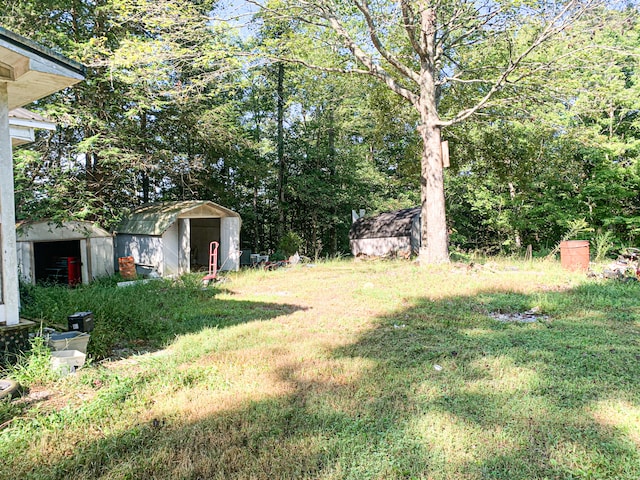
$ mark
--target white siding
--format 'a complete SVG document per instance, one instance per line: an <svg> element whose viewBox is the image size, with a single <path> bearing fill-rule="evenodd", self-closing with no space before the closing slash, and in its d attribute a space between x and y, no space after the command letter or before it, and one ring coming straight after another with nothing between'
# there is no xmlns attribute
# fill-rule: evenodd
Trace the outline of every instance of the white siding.
<svg viewBox="0 0 640 480"><path fill-rule="evenodd" d="M164 275L164 261L163 240L159 237L140 235L131 235L119 234L116 239L116 252L114 264L117 264L118 258L123 257L130 256L134 257L135 263L154 266L160 275Z"/></svg>
<svg viewBox="0 0 640 480"><path fill-rule="evenodd" d="M411 250L411 237L406 236L404 237L392 237L351 240L350 242L351 250L354 256L360 254L374 256L382 256L400 251L407 251Z"/></svg>
<svg viewBox="0 0 640 480"><path fill-rule="evenodd" d="M221 266L221 270L238 270L240 261L240 227L241 223L239 217L223 217L221 220L220 253L220 257L219 262Z"/></svg>
<svg viewBox="0 0 640 480"><path fill-rule="evenodd" d="M82 239L80 242L80 250L81 272L81 283L88 283L90 280L89 275L89 271L91 264L91 255L88 249L90 246L90 241L86 239Z"/></svg>
<svg viewBox="0 0 640 480"><path fill-rule="evenodd" d="M21 280L27 283L35 283L34 266L35 268L34 261L33 244L30 242L17 242L17 255L18 269Z"/></svg>
<svg viewBox="0 0 640 480"><path fill-rule="evenodd" d="M163 251L164 257L164 270L163 275L167 276L179 274L179 255L180 243L178 222L174 222L165 232L162 236Z"/></svg>
<svg viewBox="0 0 640 480"><path fill-rule="evenodd" d="M90 262L91 266L90 273L90 280L93 280L97 278L110 276L114 274L114 260L113 262L114 253L113 238L92 238L90 241Z"/></svg>
<svg viewBox="0 0 640 480"><path fill-rule="evenodd" d="M178 262L179 266L178 271L179 274L189 273L190 269L190 233L191 231L189 218L185 218L177 220L179 239Z"/></svg>

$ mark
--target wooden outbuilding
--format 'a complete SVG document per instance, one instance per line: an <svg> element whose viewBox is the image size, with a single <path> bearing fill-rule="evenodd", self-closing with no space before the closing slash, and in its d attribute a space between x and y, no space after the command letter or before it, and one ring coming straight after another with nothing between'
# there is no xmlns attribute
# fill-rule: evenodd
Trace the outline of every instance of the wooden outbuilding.
<svg viewBox="0 0 640 480"><path fill-rule="evenodd" d="M240 253L240 235L241 219L238 213L210 201L179 201L144 205L133 211L117 228L115 244L116 258L132 256L140 274L155 270L160 276L179 275L195 270L206 270L209 263L209 246L212 241L219 242L218 257L218 269L223 270L235 270L239 269Z"/></svg>
<svg viewBox="0 0 640 480"><path fill-rule="evenodd" d="M87 283L98 278L114 275L114 248L113 235L90 222L69 221L60 224L43 221L32 223L22 223L17 228L17 243L18 265L21 279L27 283L46 282L73 285L80 283Z"/></svg>
<svg viewBox="0 0 640 480"><path fill-rule="evenodd" d="M359 218L353 222L349 235L351 252L355 256L381 256L418 254L421 242L420 227L420 207L416 207L392 212L386 212L375 216Z"/></svg>

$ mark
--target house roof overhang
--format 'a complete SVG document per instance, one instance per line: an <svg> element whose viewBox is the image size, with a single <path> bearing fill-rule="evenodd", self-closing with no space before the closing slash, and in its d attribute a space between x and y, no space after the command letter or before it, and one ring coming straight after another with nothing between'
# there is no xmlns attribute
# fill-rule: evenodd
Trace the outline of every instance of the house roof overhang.
<svg viewBox="0 0 640 480"><path fill-rule="evenodd" d="M85 73L84 66L32 41L0 27L0 82L6 82L9 101L8 110L23 106L74 84L84 79Z"/></svg>
<svg viewBox="0 0 640 480"><path fill-rule="evenodd" d="M45 118L38 114L22 108L18 108L9 112L9 121L11 141L13 147L35 141L35 129L55 130L56 126L54 122Z"/></svg>

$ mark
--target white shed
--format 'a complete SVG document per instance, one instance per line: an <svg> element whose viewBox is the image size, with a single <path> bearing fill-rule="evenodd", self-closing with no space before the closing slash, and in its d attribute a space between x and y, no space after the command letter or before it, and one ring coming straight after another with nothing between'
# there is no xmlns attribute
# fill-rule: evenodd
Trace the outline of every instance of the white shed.
<svg viewBox="0 0 640 480"><path fill-rule="evenodd" d="M114 275L114 244L112 234L90 222L67 221L60 224L45 221L20 224L17 228L17 244L18 264L21 280L32 283L43 281L66 284L88 283L97 278Z"/></svg>
<svg viewBox="0 0 640 480"><path fill-rule="evenodd" d="M209 201L178 201L144 205L133 211L116 230L116 258L132 256L138 267L155 270L160 276L178 275L195 270L207 269L209 261L209 246L211 241L219 242L218 259L218 269L223 270L235 270L239 269L241 219L238 213Z"/></svg>

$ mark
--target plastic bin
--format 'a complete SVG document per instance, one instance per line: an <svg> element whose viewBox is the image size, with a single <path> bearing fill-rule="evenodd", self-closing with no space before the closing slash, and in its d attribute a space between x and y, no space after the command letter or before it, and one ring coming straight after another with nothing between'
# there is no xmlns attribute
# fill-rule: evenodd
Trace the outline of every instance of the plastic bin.
<svg viewBox="0 0 640 480"><path fill-rule="evenodd" d="M81 367L85 364L86 355L83 353L76 350L64 350L60 351L55 351L51 353L51 363L52 369L62 375L66 375L75 372L76 369Z"/></svg>
<svg viewBox="0 0 640 480"><path fill-rule="evenodd" d="M82 353L86 354L87 350L87 346L90 339L90 335L86 333L74 331L71 332L55 333L50 334L47 341L48 346L54 351L71 350L76 350Z"/></svg>

